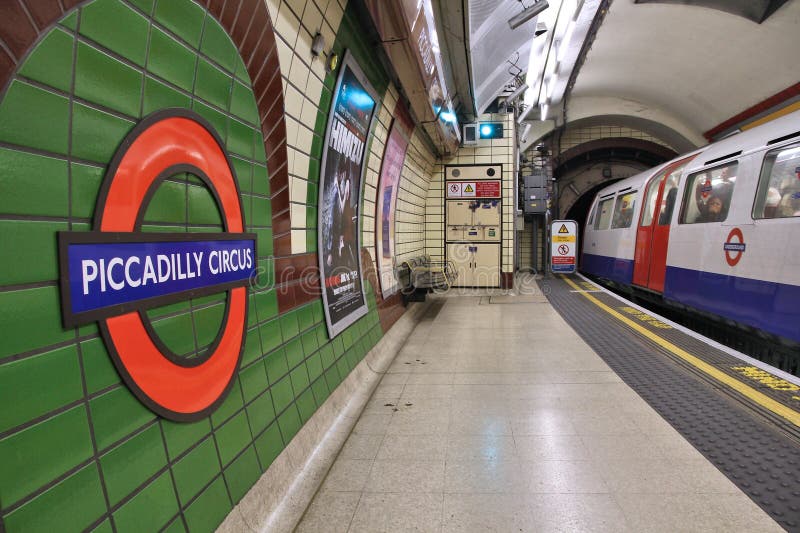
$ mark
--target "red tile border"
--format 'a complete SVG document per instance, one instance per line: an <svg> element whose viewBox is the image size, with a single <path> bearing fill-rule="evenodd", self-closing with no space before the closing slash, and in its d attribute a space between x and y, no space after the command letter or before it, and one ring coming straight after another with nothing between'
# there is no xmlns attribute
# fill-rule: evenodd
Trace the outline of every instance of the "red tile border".
<svg viewBox="0 0 800 533"><path fill-rule="evenodd" d="M62 16L63 12L60 5L56 3L43 2L35 0L24 0L23 2L38 28L38 31L41 32L49 26L53 20L57 20Z"/></svg>
<svg viewBox="0 0 800 533"><path fill-rule="evenodd" d="M756 116L790 99L800 95L800 82L793 85L736 115L702 134L708 141L712 141L715 136Z"/></svg>
<svg viewBox="0 0 800 533"><path fill-rule="evenodd" d="M514 274L510 272L501 272L501 289L513 289L513 282Z"/></svg>
<svg viewBox="0 0 800 533"><path fill-rule="evenodd" d="M35 43L39 33L32 23L22 6L19 3L7 1L3 3L2 17L0 17L0 37L6 45L16 61L19 61L33 45Z"/></svg>

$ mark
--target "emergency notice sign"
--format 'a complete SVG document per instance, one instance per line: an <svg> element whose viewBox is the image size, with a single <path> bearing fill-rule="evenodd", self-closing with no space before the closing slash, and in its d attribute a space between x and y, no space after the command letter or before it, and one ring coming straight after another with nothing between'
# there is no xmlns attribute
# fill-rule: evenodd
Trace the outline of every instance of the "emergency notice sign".
<svg viewBox="0 0 800 533"><path fill-rule="evenodd" d="M501 182L496 180L490 181L477 181L465 182L451 181L446 184L447 194L447 198L499 198L501 195Z"/></svg>
<svg viewBox="0 0 800 533"><path fill-rule="evenodd" d="M576 221L568 220L554 220L551 226L551 271L554 273L573 273L576 271L577 263L576 257L577 253L577 245L578 227Z"/></svg>

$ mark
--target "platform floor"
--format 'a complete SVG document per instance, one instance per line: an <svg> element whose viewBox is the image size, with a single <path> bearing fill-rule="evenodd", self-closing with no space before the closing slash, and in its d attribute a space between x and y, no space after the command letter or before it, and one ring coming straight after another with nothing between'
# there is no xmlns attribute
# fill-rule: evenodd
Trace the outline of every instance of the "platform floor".
<svg viewBox="0 0 800 533"><path fill-rule="evenodd" d="M297 529L302 532L339 531L526 531L783 531L780 527L641 398L574 332L544 297L528 286L529 295L488 297L485 292L433 297L433 304L385 375Z"/></svg>

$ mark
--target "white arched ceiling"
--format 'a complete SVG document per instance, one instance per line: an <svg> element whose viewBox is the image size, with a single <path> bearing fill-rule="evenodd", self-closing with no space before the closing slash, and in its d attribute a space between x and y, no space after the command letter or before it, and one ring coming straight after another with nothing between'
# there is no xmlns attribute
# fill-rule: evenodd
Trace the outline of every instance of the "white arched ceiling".
<svg viewBox="0 0 800 533"><path fill-rule="evenodd" d="M633 0L613 0L577 78L567 106L567 121L599 114L633 114L660 121L699 145L704 144L702 133L800 81L800 64L797 60L797 52L800 48L800 1L794 0L785 4L760 25L745 18L710 8L667 4L635 4Z"/></svg>

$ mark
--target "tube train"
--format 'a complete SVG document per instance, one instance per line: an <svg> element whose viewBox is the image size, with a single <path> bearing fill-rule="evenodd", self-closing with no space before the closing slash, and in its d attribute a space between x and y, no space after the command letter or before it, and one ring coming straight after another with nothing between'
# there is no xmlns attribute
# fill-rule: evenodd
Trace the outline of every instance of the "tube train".
<svg viewBox="0 0 800 533"><path fill-rule="evenodd" d="M583 235L581 271L629 291L732 323L792 345L800 342L800 110L738 134L601 189L594 199Z"/></svg>

